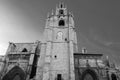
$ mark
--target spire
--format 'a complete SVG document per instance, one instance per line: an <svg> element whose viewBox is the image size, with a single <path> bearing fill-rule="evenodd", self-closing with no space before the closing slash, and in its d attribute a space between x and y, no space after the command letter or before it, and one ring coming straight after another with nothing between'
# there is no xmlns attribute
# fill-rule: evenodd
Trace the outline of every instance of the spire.
<svg viewBox="0 0 120 80"><path fill-rule="evenodd" d="M109 68L110 67L109 58L110 57L106 56L106 64Z"/></svg>
<svg viewBox="0 0 120 80"><path fill-rule="evenodd" d="M56 5L56 10L55 14L57 15L58 5Z"/></svg>
<svg viewBox="0 0 120 80"><path fill-rule="evenodd" d="M106 56L106 59L109 60L109 58L110 57Z"/></svg>

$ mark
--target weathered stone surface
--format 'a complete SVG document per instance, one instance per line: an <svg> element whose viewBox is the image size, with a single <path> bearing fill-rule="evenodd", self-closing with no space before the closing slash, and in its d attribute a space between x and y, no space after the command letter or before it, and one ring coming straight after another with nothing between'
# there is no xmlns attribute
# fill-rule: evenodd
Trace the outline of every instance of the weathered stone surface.
<svg viewBox="0 0 120 80"><path fill-rule="evenodd" d="M119 71L115 68L108 66L104 65L102 60L99 57L102 55L100 54L90 54L76 53L78 52L77 41L77 35L76 35L74 23L73 16L71 13L67 12L67 8L61 3L56 9L55 15L53 11L52 10L52 14L47 16L45 29L44 34L44 41L40 42L41 41L37 41L33 43L14 43L10 42L4 59L0 61L0 70L1 72L0 77L4 80L12 80L16 79L23 80L83 80L87 79L100 80L120 80L120 71ZM107 62L108 65L109 63L109 61L105 61ZM119 76L118 74L119 72ZM86 76L87 74L87 78Z"/></svg>

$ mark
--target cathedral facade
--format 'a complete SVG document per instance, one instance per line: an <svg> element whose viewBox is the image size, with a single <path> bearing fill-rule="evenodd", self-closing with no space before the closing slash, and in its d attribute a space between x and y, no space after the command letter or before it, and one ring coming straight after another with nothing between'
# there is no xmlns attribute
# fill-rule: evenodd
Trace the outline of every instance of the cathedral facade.
<svg viewBox="0 0 120 80"><path fill-rule="evenodd" d="M77 40L77 36L75 31L75 27L73 18L73 14L72 14L66 10L68 9L62 4L58 4L60 5L56 7L56 11L51 13L50 15L48 14L46 21L45 29L44 31L45 41L36 41L33 43L16 43L10 42L5 56L2 59L0 65L1 63L1 67L0 76L1 80L120 80L119 75L120 72L116 68L110 67L109 62L108 60L104 61L102 59L102 54L87 54L84 49L82 53L78 53Z"/></svg>

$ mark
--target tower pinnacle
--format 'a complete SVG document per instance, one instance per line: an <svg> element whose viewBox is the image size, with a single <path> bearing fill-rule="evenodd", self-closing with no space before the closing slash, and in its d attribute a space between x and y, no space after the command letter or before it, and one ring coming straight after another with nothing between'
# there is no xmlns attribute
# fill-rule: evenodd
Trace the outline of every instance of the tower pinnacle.
<svg viewBox="0 0 120 80"><path fill-rule="evenodd" d="M59 5L59 8L64 8L64 3L62 1Z"/></svg>

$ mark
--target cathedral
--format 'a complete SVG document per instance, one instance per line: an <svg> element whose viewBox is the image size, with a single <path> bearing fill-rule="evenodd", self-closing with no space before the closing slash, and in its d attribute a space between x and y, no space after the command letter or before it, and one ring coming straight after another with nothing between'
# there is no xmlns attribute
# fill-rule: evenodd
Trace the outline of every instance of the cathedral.
<svg viewBox="0 0 120 80"><path fill-rule="evenodd" d="M32 43L19 43L9 42L9 45L5 55L0 58L0 79L3 80L120 80L120 72L115 66L111 66L108 59L104 60L103 59L103 54L88 54L85 48L80 53L78 52L77 41L77 36L75 31L75 27L73 18L73 14L67 11L67 9L62 2L55 8L57 9L50 14L47 15L47 17L44 32L45 41L36 41Z"/></svg>

